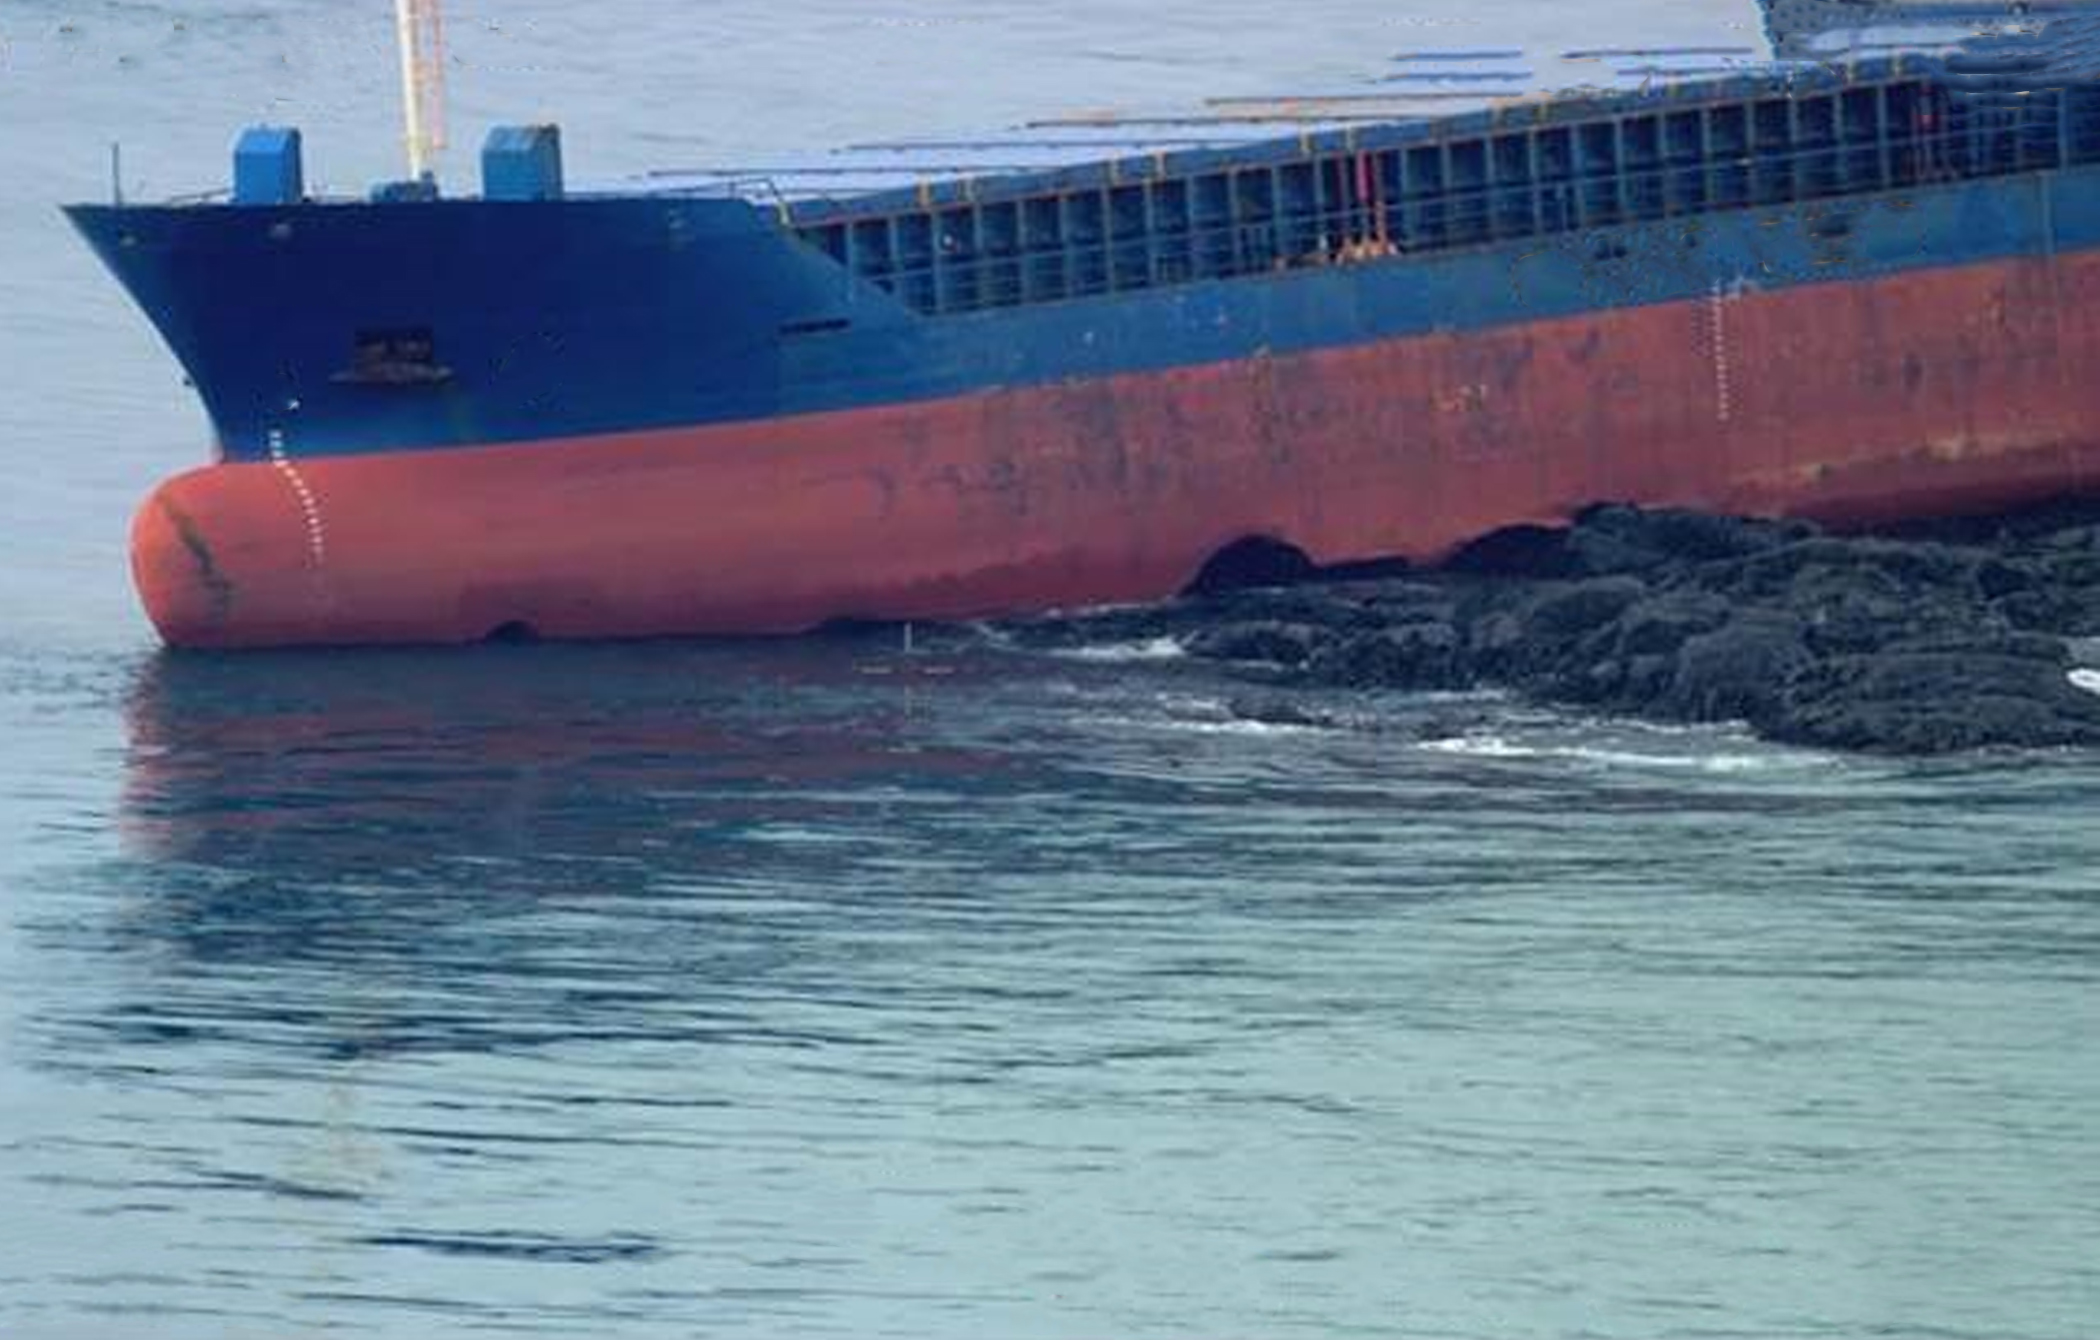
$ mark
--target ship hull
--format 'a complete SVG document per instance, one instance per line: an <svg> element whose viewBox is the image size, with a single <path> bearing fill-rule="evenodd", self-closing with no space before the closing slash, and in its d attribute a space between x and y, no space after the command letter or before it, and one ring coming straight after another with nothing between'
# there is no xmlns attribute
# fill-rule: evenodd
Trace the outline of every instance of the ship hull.
<svg viewBox="0 0 2100 1340"><path fill-rule="evenodd" d="M186 647L465 641L516 633L565 638L791 632L835 620L951 618L1165 597L1184 587L1219 549L1253 536L1293 545L1322 565L1395 556L1430 561L1497 527L1557 521L1596 501L1624 501L1861 523L1986 507L2100 487L2100 252L2081 250L1767 290L1732 288L1690 300L849 410L497 446L221 463L171 479L149 498L133 527L133 567L148 613L167 642Z"/></svg>

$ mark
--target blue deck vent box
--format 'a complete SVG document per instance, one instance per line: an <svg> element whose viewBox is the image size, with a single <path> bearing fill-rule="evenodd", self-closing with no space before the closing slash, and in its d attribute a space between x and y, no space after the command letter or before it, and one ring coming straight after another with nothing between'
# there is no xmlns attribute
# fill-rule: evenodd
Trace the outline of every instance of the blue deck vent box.
<svg viewBox="0 0 2100 1340"><path fill-rule="evenodd" d="M500 126L490 129L482 151L484 198L493 201L540 201L561 199L564 189L559 127L551 124L524 126Z"/></svg>
<svg viewBox="0 0 2100 1340"><path fill-rule="evenodd" d="M289 205L301 203L304 193L301 133L295 128L260 126L247 129L238 137L234 152L233 204L242 205Z"/></svg>

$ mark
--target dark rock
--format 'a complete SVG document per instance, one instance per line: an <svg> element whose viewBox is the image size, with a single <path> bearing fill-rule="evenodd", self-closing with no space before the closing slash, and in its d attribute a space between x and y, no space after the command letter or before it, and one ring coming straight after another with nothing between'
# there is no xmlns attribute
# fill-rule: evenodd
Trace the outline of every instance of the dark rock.
<svg viewBox="0 0 2100 1340"><path fill-rule="evenodd" d="M1254 623L1294 624L1328 630L1378 622L1379 618L1366 607L1372 590L1344 584L1243 590L1181 602L1177 607L1185 617L1199 615L1206 627L1221 620Z"/></svg>
<svg viewBox="0 0 2100 1340"><path fill-rule="evenodd" d="M2055 532L2041 538L2041 545L2045 550L2060 553L2075 553L2100 551L2100 526L2088 525Z"/></svg>
<svg viewBox="0 0 2100 1340"><path fill-rule="evenodd" d="M1689 639L1678 654L1675 674L1659 705L1673 714L1696 720L1744 719L1756 724L1772 715L1788 682L1814 661L1799 621L1786 614L1760 611L1739 616L1724 627Z"/></svg>
<svg viewBox="0 0 2100 1340"><path fill-rule="evenodd" d="M1571 532L1566 543L1567 575L1574 578L1643 575L1653 572L1671 562L1668 554L1640 543L1635 539L1598 529L1578 528Z"/></svg>
<svg viewBox="0 0 2100 1340"><path fill-rule="evenodd" d="M2080 690L2069 679L2067 659L1978 652L1902 652L1882 657L1841 657L1817 666L1790 686L1784 710L1759 723L1774 738L1828 747L1903 753L1932 753L1992 746L2039 747L2100 744L2100 696Z"/></svg>
<svg viewBox="0 0 2100 1340"><path fill-rule="evenodd" d="M1498 530L1469 543L1447 559L1444 571L1455 574L1539 580L1567 578L1584 575L1571 549L1570 529L1523 524Z"/></svg>
<svg viewBox="0 0 2100 1340"><path fill-rule="evenodd" d="M1975 578L1979 594L1986 600L1998 600L2010 595L2031 592L2043 583L2043 577L2028 565L1991 558L1979 564L1975 570Z"/></svg>
<svg viewBox="0 0 2100 1340"><path fill-rule="evenodd" d="M1362 602L1367 612L1387 622L1451 621L1456 615L1459 599L1443 585L1417 580L1378 583L1362 588Z"/></svg>
<svg viewBox="0 0 2100 1340"><path fill-rule="evenodd" d="M1577 582L1550 582L1534 587L1499 583L1475 589L1453 618L1467 655L1483 674L1513 682L1556 672L1586 639L1611 626L1616 617L1648 589L1637 579L1625 576Z"/></svg>
<svg viewBox="0 0 2100 1340"><path fill-rule="evenodd" d="M2068 640L2053 635L1980 626L1950 634L1923 634L1894 642L1886 649L1892 657L1936 655L1941 654L2033 660L2068 668L2071 664L2071 648Z"/></svg>
<svg viewBox="0 0 2100 1340"><path fill-rule="evenodd" d="M1833 591L1898 599L1922 589L1951 590L1965 587L1979 559L1972 553L1933 544L1906 544L1883 540L1815 537L1771 549L1700 574L1700 585L1746 600L1814 600Z"/></svg>
<svg viewBox="0 0 2100 1340"><path fill-rule="evenodd" d="M1314 650L1305 669L1310 680L1327 685L1361 688L1448 689L1468 686L1473 680L1462 659L1460 634L1447 623L1421 622L1354 633L1325 643Z"/></svg>
<svg viewBox="0 0 2100 1340"><path fill-rule="evenodd" d="M1618 692L1621 700L1636 703L1658 702L1674 687L1680 662L1672 655L1650 654L1631 656L1623 662L1624 670Z"/></svg>
<svg viewBox="0 0 2100 1340"><path fill-rule="evenodd" d="M1243 539L1226 546L1209 559L1186 590L1189 595L1202 596L1246 589L1281 587L1306 581L1317 573L1315 567L1306 554L1295 547L1270 538L1257 536Z"/></svg>
<svg viewBox="0 0 2100 1340"><path fill-rule="evenodd" d="M1620 655L1635 657L1674 655L1694 636L1712 631L1728 621L1732 607L1724 597L1690 588L1672 591L1634 603L1616 620L1617 648Z"/></svg>
<svg viewBox="0 0 2100 1340"><path fill-rule="evenodd" d="M1249 680L1372 689L1450 689L1492 684L1543 700L1677 720L1741 719L1766 736L1829 748L1929 753L1992 746L2100 745L2100 693L2079 686L2100 676L2100 499L1911 529L1901 535L1839 537L1805 525L1613 506L1589 509L1567 529L1511 528L1466 547L1444 571L1216 594L1145 611L1113 611L1018 635L1041 646L1179 635L1195 656L1229 664ZM1297 720L1286 710L1263 705L1264 719Z"/></svg>
<svg viewBox="0 0 2100 1340"><path fill-rule="evenodd" d="M2005 512L1923 520L1893 525L1885 531L1891 538L1932 541L1975 548L2003 549L2033 542L2054 543L2057 538L2100 528L2100 494L2089 496L2071 496Z"/></svg>
<svg viewBox="0 0 2100 1340"><path fill-rule="evenodd" d="M1671 509L1649 510L1620 505L1608 505L1583 512L1574 528L1578 553L1588 541L1609 537L1622 551L1646 554L1649 560L1638 567L1644 569L1667 564L1682 565L1745 557L1813 537L1820 533L1808 523L1758 520Z"/></svg>
<svg viewBox="0 0 2100 1340"><path fill-rule="evenodd" d="M1750 555L1813 536L1818 530L1807 523L1754 520L1668 509L1649 510L1615 503L1585 509L1570 527L1517 526L1498 531L1465 547L1447 563L1447 570L1474 575L1550 580L1648 573L1664 568Z"/></svg>
<svg viewBox="0 0 2100 1340"><path fill-rule="evenodd" d="M1547 588L1519 612L1529 636L1559 639L1586 633L1607 625L1647 594L1648 586L1632 576L1614 576Z"/></svg>
<svg viewBox="0 0 2100 1340"><path fill-rule="evenodd" d="M2047 581L2054 585L2077 588L2088 591L2100 589L2100 549L2082 549L2073 551L2057 551L2046 554L2039 560Z"/></svg>

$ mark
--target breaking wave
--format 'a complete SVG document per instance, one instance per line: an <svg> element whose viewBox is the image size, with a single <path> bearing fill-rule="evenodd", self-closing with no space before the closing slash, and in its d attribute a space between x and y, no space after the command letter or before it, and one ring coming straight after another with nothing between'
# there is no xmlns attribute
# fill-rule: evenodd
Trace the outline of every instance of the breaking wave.
<svg viewBox="0 0 2100 1340"><path fill-rule="evenodd" d="M1767 772L1798 765L1805 756L1760 745L1752 749L1675 753L1654 752L1604 745L1552 742L1525 742L1500 733L1483 732L1421 742L1419 748L1427 752L1507 761L1561 761L1597 767L1727 774Z"/></svg>
<svg viewBox="0 0 2100 1340"><path fill-rule="evenodd" d="M1169 636L1159 636L1143 640L1086 645L1062 649L1053 654L1069 659L1089 662L1110 664L1169 661L1184 658L1188 654L1185 646L1179 639Z"/></svg>

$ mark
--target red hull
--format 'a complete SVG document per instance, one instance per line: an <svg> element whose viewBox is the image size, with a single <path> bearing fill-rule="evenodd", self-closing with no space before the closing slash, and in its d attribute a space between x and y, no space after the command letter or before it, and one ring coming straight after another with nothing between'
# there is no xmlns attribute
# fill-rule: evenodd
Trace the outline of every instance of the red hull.
<svg viewBox="0 0 2100 1340"><path fill-rule="evenodd" d="M169 643L185 646L476 640L512 624L551 638L794 631L836 618L953 617L1164 597L1182 588L1217 549L1253 534L1291 542L1323 564L1391 555L1428 560L1499 526L1562 520L1589 502L1616 500L1857 523L2007 504L2100 485L2100 257L1982 265L1694 303L1601 312L1575 319L845 413L565 442L208 467L168 481L145 504L133 529L134 572L148 613Z"/></svg>

